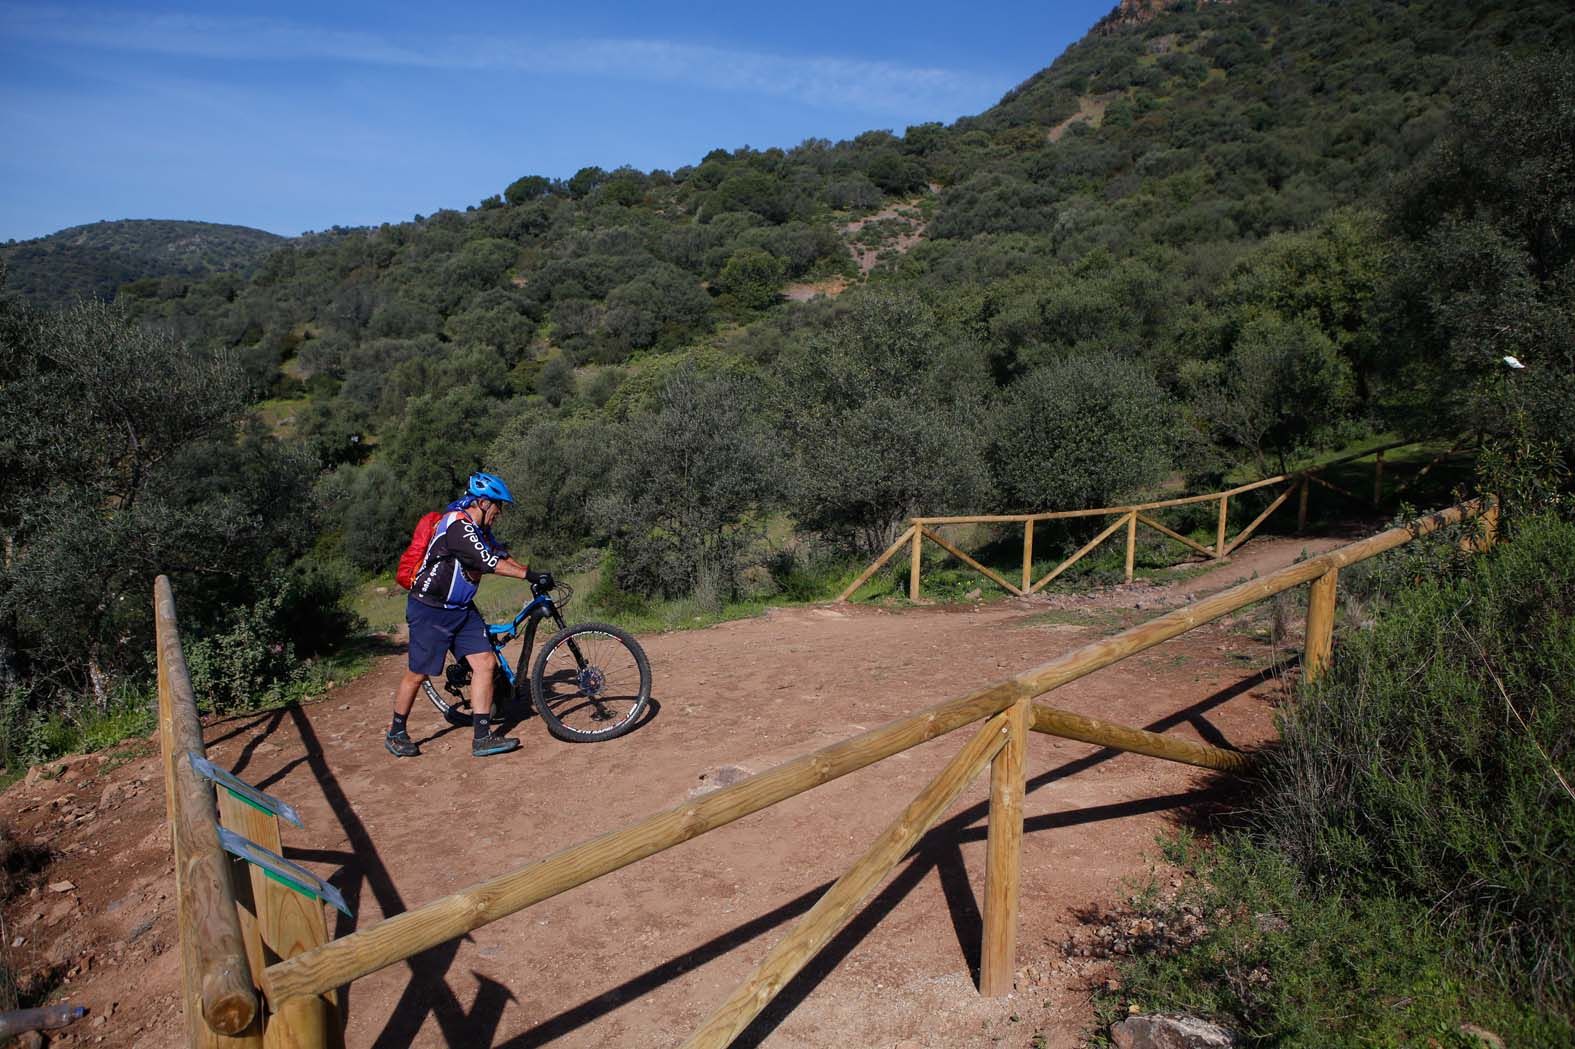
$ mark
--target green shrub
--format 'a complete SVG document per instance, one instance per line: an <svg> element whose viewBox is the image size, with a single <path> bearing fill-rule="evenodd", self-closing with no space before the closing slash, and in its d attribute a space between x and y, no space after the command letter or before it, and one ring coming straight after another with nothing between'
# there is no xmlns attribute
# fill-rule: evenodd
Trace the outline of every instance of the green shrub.
<svg viewBox="0 0 1575 1049"><path fill-rule="evenodd" d="M1396 894L1436 909L1440 919L1471 934L1487 957L1540 994L1568 1004L1575 1002L1575 882L1567 876L1575 863L1575 802L1566 785L1575 775L1575 524L1545 517L1525 522L1515 541L1474 562L1458 580L1425 578L1398 595L1374 629L1344 640L1332 672L1306 693L1282 726L1283 744L1269 759L1259 832L1318 882Z"/></svg>
<svg viewBox="0 0 1575 1049"><path fill-rule="evenodd" d="M280 614L284 606L285 592L277 589L252 605L231 610L227 625L206 636L190 641L184 648L198 706L217 712L257 709L285 703L290 685L298 682L306 672L296 659L293 645L289 640Z"/></svg>
<svg viewBox="0 0 1575 1049"><path fill-rule="evenodd" d="M0 759L9 773L19 773L25 769L69 754L104 750L130 738L148 735L156 724L156 697L130 684L124 684L106 698L102 705L92 698L55 693L47 707L30 703L31 697L23 689L13 689L0 699Z"/></svg>
<svg viewBox="0 0 1575 1049"><path fill-rule="evenodd" d="M1267 751L1241 826L1206 854L1182 841L1170 858L1195 869L1174 901L1140 900L1139 909L1183 935L1143 944L1122 968L1123 990L1099 995L1098 1012L1108 1022L1135 1004L1142 1010L1181 1009L1212 1017L1263 1045L1477 1045L1462 1024L1487 1027L1515 1046L1565 1046L1575 1041L1575 881L1575 800L1568 788L1575 764L1575 523L1545 517L1524 519L1514 541L1464 563L1451 549L1459 537L1414 543L1367 575L1360 590L1384 604L1376 625L1342 639L1332 668L1281 721L1282 745Z"/></svg>
<svg viewBox="0 0 1575 1049"><path fill-rule="evenodd" d="M1071 509L1112 504L1162 480L1170 469L1172 436L1181 422L1176 405L1157 383L1149 366L1109 352L1085 353L1025 375L1006 390L996 414L990 450L992 472L1009 506L1026 510Z"/></svg>
<svg viewBox="0 0 1575 1049"><path fill-rule="evenodd" d="M1380 893L1368 895L1316 891L1284 853L1238 838L1206 854L1182 845L1172 857L1193 865L1196 875L1173 901L1140 901L1137 922L1161 923L1176 936L1154 935L1122 970L1122 990L1100 995L1095 1010L1104 1024L1122 1018L1134 1004L1141 1011L1176 1010L1211 1017L1243 1036L1240 1044L1294 1047L1355 1047L1419 1045L1480 1049L1480 1043L1461 1029L1465 1023L1495 1031L1511 1046L1567 1046L1573 1033L1566 1019L1518 1000L1514 989L1461 974L1459 937L1439 927L1436 913L1416 900Z"/></svg>

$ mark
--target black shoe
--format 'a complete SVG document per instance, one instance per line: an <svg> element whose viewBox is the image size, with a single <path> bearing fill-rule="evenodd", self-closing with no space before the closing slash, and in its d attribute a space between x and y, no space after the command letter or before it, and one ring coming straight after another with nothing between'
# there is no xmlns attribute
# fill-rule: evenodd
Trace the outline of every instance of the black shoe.
<svg viewBox="0 0 1575 1049"><path fill-rule="evenodd" d="M390 732L385 737L385 747L393 755L397 757L413 757L420 755L420 748L405 732L395 733Z"/></svg>
<svg viewBox="0 0 1575 1049"><path fill-rule="evenodd" d="M483 757L506 753L519 748L521 742L516 738L500 736L489 730L487 734L474 739L472 750L473 756Z"/></svg>

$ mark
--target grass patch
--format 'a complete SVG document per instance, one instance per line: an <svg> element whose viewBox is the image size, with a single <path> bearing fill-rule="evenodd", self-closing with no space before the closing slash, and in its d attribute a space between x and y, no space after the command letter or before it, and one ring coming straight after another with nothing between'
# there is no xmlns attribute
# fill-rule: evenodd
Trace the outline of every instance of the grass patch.
<svg viewBox="0 0 1575 1049"><path fill-rule="evenodd" d="M310 397L276 398L263 401L256 405L252 412L274 436L284 438L294 435L296 417L311 405Z"/></svg>
<svg viewBox="0 0 1575 1049"><path fill-rule="evenodd" d="M564 614L567 622L605 621L635 633L701 628L723 622L760 615L770 607L800 606L833 600L863 567L834 563L808 567L787 562L773 571L752 573L763 590L760 594L715 604L694 598L653 599L622 593L604 585L604 569L600 566L556 574L575 591ZM366 583L355 592L352 607L373 632L390 633L404 627L407 593L387 575ZM523 580L493 576L484 581L477 595L477 607L488 622L507 622L531 599L530 585ZM888 580L874 581L859 592L865 601L895 592Z"/></svg>
<svg viewBox="0 0 1575 1049"><path fill-rule="evenodd" d="M26 694L17 689L0 701L0 757L5 763L0 775L0 790L19 780L31 768L69 755L113 751L101 765L102 772L155 753L158 748L146 740L157 726L157 692L127 684L114 691L102 707L89 697L76 697L44 709L28 703ZM326 691L330 682L343 683L369 670L377 657L391 651L383 640L359 636L331 655L301 661L291 678L273 685L250 706L227 708L226 713L268 710L316 698ZM199 691L199 705L207 709L207 697Z"/></svg>
<svg viewBox="0 0 1575 1049"><path fill-rule="evenodd" d="M127 687L111 693L104 707L85 697L47 711L29 708L24 692L12 692L0 706L0 756L4 757L6 769L5 784L13 782L30 767L70 754L103 751L128 740L148 736L156 726L157 699L154 693Z"/></svg>

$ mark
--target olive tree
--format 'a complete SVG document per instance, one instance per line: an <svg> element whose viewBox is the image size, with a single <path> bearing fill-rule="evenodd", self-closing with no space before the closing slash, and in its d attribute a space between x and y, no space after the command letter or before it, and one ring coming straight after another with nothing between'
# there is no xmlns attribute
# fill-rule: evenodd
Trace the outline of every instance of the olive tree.
<svg viewBox="0 0 1575 1049"><path fill-rule="evenodd" d="M809 337L785 355L779 390L780 410L793 457L789 507L800 525L862 550L878 550L893 540L905 517L971 509L987 499L987 473L981 408L990 379L983 357L973 345L945 334L931 310L912 293L877 293L862 298L828 330Z"/></svg>
<svg viewBox="0 0 1575 1049"><path fill-rule="evenodd" d="M734 597L744 556L761 534L763 517L778 488L779 469L773 436L762 415L757 381L726 373L705 374L692 366L679 367L661 388L654 408L635 411L609 436L617 442L606 491L596 503L598 515L613 536L620 584L643 593L673 596L693 593L710 604Z"/></svg>
<svg viewBox="0 0 1575 1049"><path fill-rule="evenodd" d="M85 303L56 313L6 318L0 327L0 470L7 479L0 502L6 554L0 573L0 629L23 683L35 689L89 690L102 702L117 676L141 672L151 647L151 579L160 572L175 575L182 594L183 621L197 636L235 604L251 604L281 581L313 541L308 486L316 463L311 456L282 446L257 426L237 428L245 381L232 359L198 350L130 322L120 309L99 303Z"/></svg>
<svg viewBox="0 0 1575 1049"><path fill-rule="evenodd" d="M1033 370L1015 381L1003 394L995 413L989 453L992 472L1005 504L1017 511L1088 508L1113 504L1163 480L1172 467L1172 449L1180 422L1179 408L1158 383L1147 365L1111 352L1093 352Z"/></svg>

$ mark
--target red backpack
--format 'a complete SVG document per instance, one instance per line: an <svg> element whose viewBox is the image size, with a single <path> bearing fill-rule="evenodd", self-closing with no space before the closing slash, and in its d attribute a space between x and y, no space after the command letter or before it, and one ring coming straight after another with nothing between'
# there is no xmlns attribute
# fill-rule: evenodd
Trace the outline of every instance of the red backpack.
<svg viewBox="0 0 1575 1049"><path fill-rule="evenodd" d="M403 589L410 590L413 586L416 577L424 566L427 554L432 544L435 528L447 511L433 511L423 515L419 520L409 544L401 556L395 574L395 580Z"/></svg>

